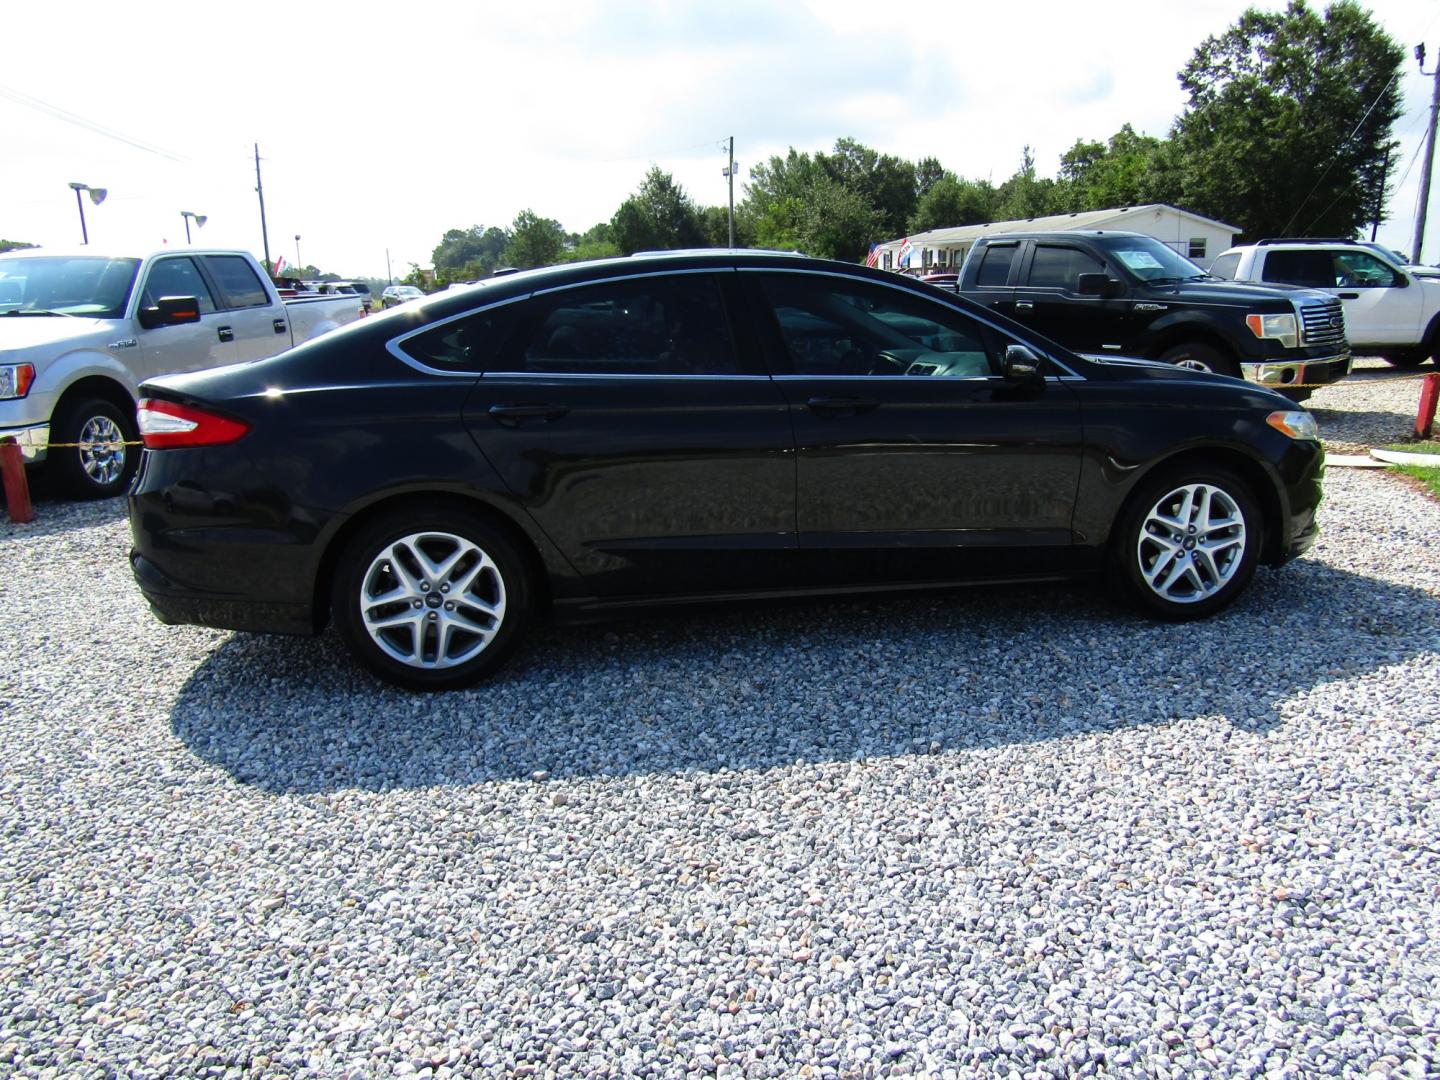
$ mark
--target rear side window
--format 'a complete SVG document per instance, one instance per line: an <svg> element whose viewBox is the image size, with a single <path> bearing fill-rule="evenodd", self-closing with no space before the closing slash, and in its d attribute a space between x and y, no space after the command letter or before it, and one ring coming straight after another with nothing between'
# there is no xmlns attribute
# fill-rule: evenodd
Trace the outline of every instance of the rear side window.
<svg viewBox="0 0 1440 1080"><path fill-rule="evenodd" d="M1017 244L987 246L982 253L981 261L977 274L977 286L1003 286L1008 283L1010 271L1018 248Z"/></svg>
<svg viewBox="0 0 1440 1080"><path fill-rule="evenodd" d="M1323 288L1333 288L1336 284L1334 264L1331 254L1323 250L1270 251L1266 254L1261 280Z"/></svg>
<svg viewBox="0 0 1440 1080"><path fill-rule="evenodd" d="M142 296L142 306L155 307L159 299L166 297L194 297L198 300L201 313L212 313L217 307L211 293L199 271L190 257L172 257L159 260L151 266L146 278Z"/></svg>
<svg viewBox="0 0 1440 1080"><path fill-rule="evenodd" d="M1209 271L1212 276L1233 280L1236 275L1240 258L1239 252L1220 256L1215 259Z"/></svg>
<svg viewBox="0 0 1440 1080"><path fill-rule="evenodd" d="M473 313L443 324L407 339L399 346L404 352L419 363L435 369L480 374L495 368L497 358L502 354L515 326L517 305L510 304Z"/></svg>
<svg viewBox="0 0 1440 1080"><path fill-rule="evenodd" d="M736 375L740 370L718 284L710 274L679 274L671 276L637 279L564 290L534 298L529 305L524 327L506 364L506 370L552 374L631 375Z"/></svg>
<svg viewBox="0 0 1440 1080"><path fill-rule="evenodd" d="M1073 292L1078 290L1078 279L1081 274L1092 273L1102 273L1106 270L1103 262L1076 248L1050 245L1037 245L1030 272L1029 283L1031 287L1064 289Z"/></svg>
<svg viewBox="0 0 1440 1080"><path fill-rule="evenodd" d="M222 292L227 308L241 308L265 306L270 302L264 287L246 259L241 256L204 256L206 265Z"/></svg>

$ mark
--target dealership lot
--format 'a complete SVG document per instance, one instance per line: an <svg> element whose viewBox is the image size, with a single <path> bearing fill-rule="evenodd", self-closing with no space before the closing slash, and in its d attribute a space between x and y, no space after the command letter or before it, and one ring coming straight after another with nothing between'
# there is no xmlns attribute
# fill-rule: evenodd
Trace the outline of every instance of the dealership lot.
<svg viewBox="0 0 1440 1080"><path fill-rule="evenodd" d="M495 680L466 692L422 697L383 687L354 667L332 635L314 642L160 626L130 579L123 505L40 501L33 526L0 526L7 619L1 643L0 1070L40 1075L632 1075L833 1076L1007 1073L1432 1075L1440 1065L1440 613L1439 508L1392 475L1331 469L1320 544L1297 564L1261 572L1235 608L1208 623L1160 627L1120 613L1087 589L991 590L893 600L735 608L539 634ZM1417 390L1370 367L1309 403L1336 446L1399 440Z"/></svg>

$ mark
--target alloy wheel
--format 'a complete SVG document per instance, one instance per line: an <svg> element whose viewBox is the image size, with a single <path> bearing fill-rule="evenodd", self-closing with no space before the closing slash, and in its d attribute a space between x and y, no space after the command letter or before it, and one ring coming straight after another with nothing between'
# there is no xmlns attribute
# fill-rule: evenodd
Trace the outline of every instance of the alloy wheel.
<svg viewBox="0 0 1440 1080"><path fill-rule="evenodd" d="M1146 515L1137 539L1135 553L1141 578L1156 595L1171 603L1190 604L1208 599L1224 588L1240 568L1246 547L1246 521L1237 501L1221 487L1204 483L1192 483L1175 488L1158 499Z"/></svg>

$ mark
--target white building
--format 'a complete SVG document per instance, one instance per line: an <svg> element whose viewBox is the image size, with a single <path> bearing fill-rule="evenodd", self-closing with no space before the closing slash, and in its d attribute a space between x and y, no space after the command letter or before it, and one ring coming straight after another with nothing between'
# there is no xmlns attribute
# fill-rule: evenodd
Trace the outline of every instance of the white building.
<svg viewBox="0 0 1440 1080"><path fill-rule="evenodd" d="M1207 270L1214 257L1234 244L1240 228L1165 204L1150 204L1141 206L1107 209L933 230L877 245L873 266L915 274L957 271L976 238L1018 232L1076 230L1106 230L1136 232L1154 237Z"/></svg>

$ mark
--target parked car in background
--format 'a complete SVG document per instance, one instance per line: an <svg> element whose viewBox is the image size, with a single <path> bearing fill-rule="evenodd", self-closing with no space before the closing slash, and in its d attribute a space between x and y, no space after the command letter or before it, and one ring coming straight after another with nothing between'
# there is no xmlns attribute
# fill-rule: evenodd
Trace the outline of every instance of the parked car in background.
<svg viewBox="0 0 1440 1080"><path fill-rule="evenodd" d="M1260 286L1218 280L1153 237L1136 233L1078 230L983 237L973 245L961 269L959 294L1019 321L1079 352L1141 357L1245 379L1280 390L1296 401L1310 397L1312 385L1335 382L1350 371L1351 355L1339 300L1285 283Z"/></svg>
<svg viewBox="0 0 1440 1080"><path fill-rule="evenodd" d="M1379 355L1396 367L1415 367L1440 351L1440 281L1395 264L1363 243L1324 239L1281 239L1234 247L1217 257L1211 271L1221 277L1243 281L1297 284L1328 294L1343 305L1347 330L1353 350L1365 355Z"/></svg>
<svg viewBox="0 0 1440 1080"><path fill-rule="evenodd" d="M399 307L266 362L147 381L139 411L147 450L130 499L135 577L160 620L260 631L314 634L332 618L357 660L394 683L432 690L468 684L496 667L541 612L577 619L644 604L1107 575L1115 590L1155 617L1180 620L1212 614L1236 599L1259 563L1280 564L1314 543L1323 457L1312 417L1272 391L1220 376L1140 361L1083 358L1002 315L888 272L788 255L720 252L607 260L517 273Z"/></svg>
<svg viewBox="0 0 1440 1080"><path fill-rule="evenodd" d="M372 297L369 286L362 282L308 280L303 283L307 290L323 295L355 295L359 296L364 311L369 312L372 308Z"/></svg>
<svg viewBox="0 0 1440 1080"><path fill-rule="evenodd" d="M932 272L921 276L920 280L925 283L950 292L958 292L958 272Z"/></svg>
<svg viewBox="0 0 1440 1080"><path fill-rule="evenodd" d="M132 252L106 254L90 247L65 252L39 248L0 253L0 437L15 436L28 464L51 462L67 492L80 498L123 494L138 464L137 431L134 405L138 383L146 377L265 358L362 316L357 295L281 297L253 257L246 252L206 249L167 250L143 256Z"/></svg>
<svg viewBox="0 0 1440 1080"><path fill-rule="evenodd" d="M404 285L392 285L385 288L382 293L382 308L388 308L414 300L425 298L425 293L417 287Z"/></svg>

